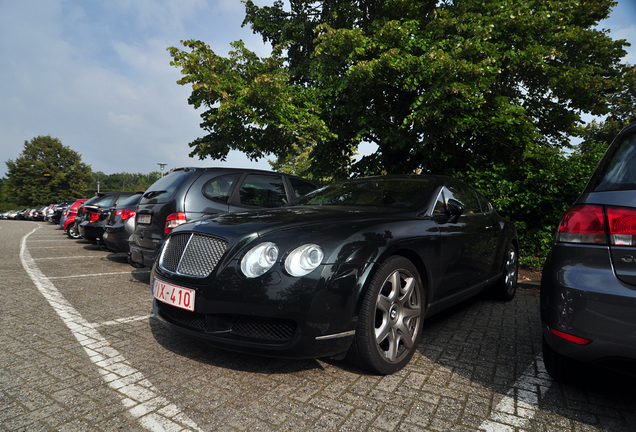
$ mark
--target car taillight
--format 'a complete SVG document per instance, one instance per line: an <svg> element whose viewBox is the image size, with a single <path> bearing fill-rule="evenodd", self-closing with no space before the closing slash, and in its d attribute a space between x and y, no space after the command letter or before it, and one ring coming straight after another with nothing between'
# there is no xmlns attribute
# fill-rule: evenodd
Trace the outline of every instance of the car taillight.
<svg viewBox="0 0 636 432"><path fill-rule="evenodd" d="M636 246L636 211L628 208L622 208L608 207L606 211L607 213L608 226L610 237L610 241L612 245L625 246Z"/></svg>
<svg viewBox="0 0 636 432"><path fill-rule="evenodd" d="M116 210L115 213L116 216L120 216L122 220L126 220L128 219L136 216L136 211L132 210Z"/></svg>
<svg viewBox="0 0 636 432"><path fill-rule="evenodd" d="M607 244L604 219L602 206L594 205L580 205L572 208L565 213L558 228L557 237L557 242L570 243L595 244Z"/></svg>
<svg viewBox="0 0 636 432"><path fill-rule="evenodd" d="M598 244L602 245L609 244L615 246L636 246L636 210L630 208L616 207L605 207L598 205L580 205L574 207L566 212L561 221L557 235L557 242L566 243Z"/></svg>
<svg viewBox="0 0 636 432"><path fill-rule="evenodd" d="M185 213L181 212L171 214L167 217L164 232L165 234L169 234L174 228L186 222L186 218Z"/></svg>
<svg viewBox="0 0 636 432"><path fill-rule="evenodd" d="M89 222L92 223L96 222L99 220L100 214L101 213L95 212L91 212L89 215Z"/></svg>

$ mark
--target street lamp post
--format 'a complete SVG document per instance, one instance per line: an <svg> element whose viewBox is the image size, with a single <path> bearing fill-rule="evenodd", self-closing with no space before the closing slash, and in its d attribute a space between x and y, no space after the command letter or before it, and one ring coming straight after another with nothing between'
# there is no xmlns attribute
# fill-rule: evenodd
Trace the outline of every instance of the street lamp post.
<svg viewBox="0 0 636 432"><path fill-rule="evenodd" d="M158 164L160 167L161 173L161 177L165 176L164 175L164 169L167 164L165 163L158 163Z"/></svg>

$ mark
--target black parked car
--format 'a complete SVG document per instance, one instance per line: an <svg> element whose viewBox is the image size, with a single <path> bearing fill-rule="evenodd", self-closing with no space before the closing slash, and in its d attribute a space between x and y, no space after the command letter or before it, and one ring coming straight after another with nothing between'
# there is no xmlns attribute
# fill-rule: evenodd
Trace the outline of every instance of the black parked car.
<svg viewBox="0 0 636 432"><path fill-rule="evenodd" d="M134 232L135 225L136 207L143 192L139 192L109 209L109 214L104 227L104 232L100 242L108 250L114 252L129 252L129 238Z"/></svg>
<svg viewBox="0 0 636 432"><path fill-rule="evenodd" d="M543 325L543 355L546 368L550 375L559 381L574 382L583 378L582 364L592 364L636 375L636 123L622 131L608 148L579 198L562 218L556 235L555 242L544 266L541 284L541 317Z"/></svg>
<svg viewBox="0 0 636 432"><path fill-rule="evenodd" d="M220 347L249 353L291 358L348 357L356 364L382 374L393 373L407 364L415 351L421 336L422 320L491 286L502 300L511 300L516 292L518 265L518 241L515 226L497 214L488 200L467 185L451 178L434 176L391 176L366 178L333 184L308 194L293 204L282 208L225 214L180 226L170 234L151 273L155 315L168 327Z"/></svg>
<svg viewBox="0 0 636 432"><path fill-rule="evenodd" d="M85 239L92 242L96 242L101 239L104 231L104 226L108 217L110 207L114 206L135 194L132 192L107 192L101 199L91 203L85 203L79 208L83 208L83 219L79 224L79 234Z"/></svg>
<svg viewBox="0 0 636 432"><path fill-rule="evenodd" d="M278 207L291 202L306 193L316 189L316 185L306 180L285 174L259 170L215 167L217 168L182 168L174 170L156 182L145 192L138 205L135 230L130 246L131 265L151 267L158 251L167 236L173 228L183 223L201 218L206 215L239 211L249 209Z"/></svg>
<svg viewBox="0 0 636 432"><path fill-rule="evenodd" d="M75 203L76 199L70 199L72 200L67 200L53 206L52 213L51 212L50 222L57 224L59 223L63 213L69 206Z"/></svg>

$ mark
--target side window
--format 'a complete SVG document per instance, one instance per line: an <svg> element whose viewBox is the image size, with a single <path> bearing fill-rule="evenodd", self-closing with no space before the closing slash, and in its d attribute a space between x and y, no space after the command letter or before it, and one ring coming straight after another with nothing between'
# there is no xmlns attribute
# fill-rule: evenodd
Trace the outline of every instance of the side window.
<svg viewBox="0 0 636 432"><path fill-rule="evenodd" d="M460 202L464 207L464 214L472 214L481 212L481 208L475 191L462 185L456 184L451 184L445 190L446 203L450 199L454 199Z"/></svg>
<svg viewBox="0 0 636 432"><path fill-rule="evenodd" d="M247 176L240 189L240 200L241 204L246 205L270 208L283 206L287 202L285 190L282 176L275 175L251 174Z"/></svg>
<svg viewBox="0 0 636 432"><path fill-rule="evenodd" d="M478 193L477 194L480 204L481 204L482 212L486 213L490 213L493 211L493 207L489 200L488 200L482 195Z"/></svg>
<svg viewBox="0 0 636 432"><path fill-rule="evenodd" d="M291 184L296 197L299 197L316 189L316 186L308 182L294 178L289 178Z"/></svg>
<svg viewBox="0 0 636 432"><path fill-rule="evenodd" d="M204 184L202 191L203 195L209 199L224 202L228 202L232 188L232 187L238 180L241 174L237 173L233 174L227 175L214 178Z"/></svg>

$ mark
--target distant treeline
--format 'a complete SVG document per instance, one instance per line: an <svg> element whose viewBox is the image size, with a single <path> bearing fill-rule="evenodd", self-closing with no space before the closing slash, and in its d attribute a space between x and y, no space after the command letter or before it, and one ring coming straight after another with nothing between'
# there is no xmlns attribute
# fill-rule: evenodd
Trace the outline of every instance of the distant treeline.
<svg viewBox="0 0 636 432"><path fill-rule="evenodd" d="M159 171L150 172L146 174L142 173L123 173L106 174L100 171L92 173L92 180L86 184L86 190L88 195L92 195L99 190L100 192L115 191L144 191L162 176Z"/></svg>

